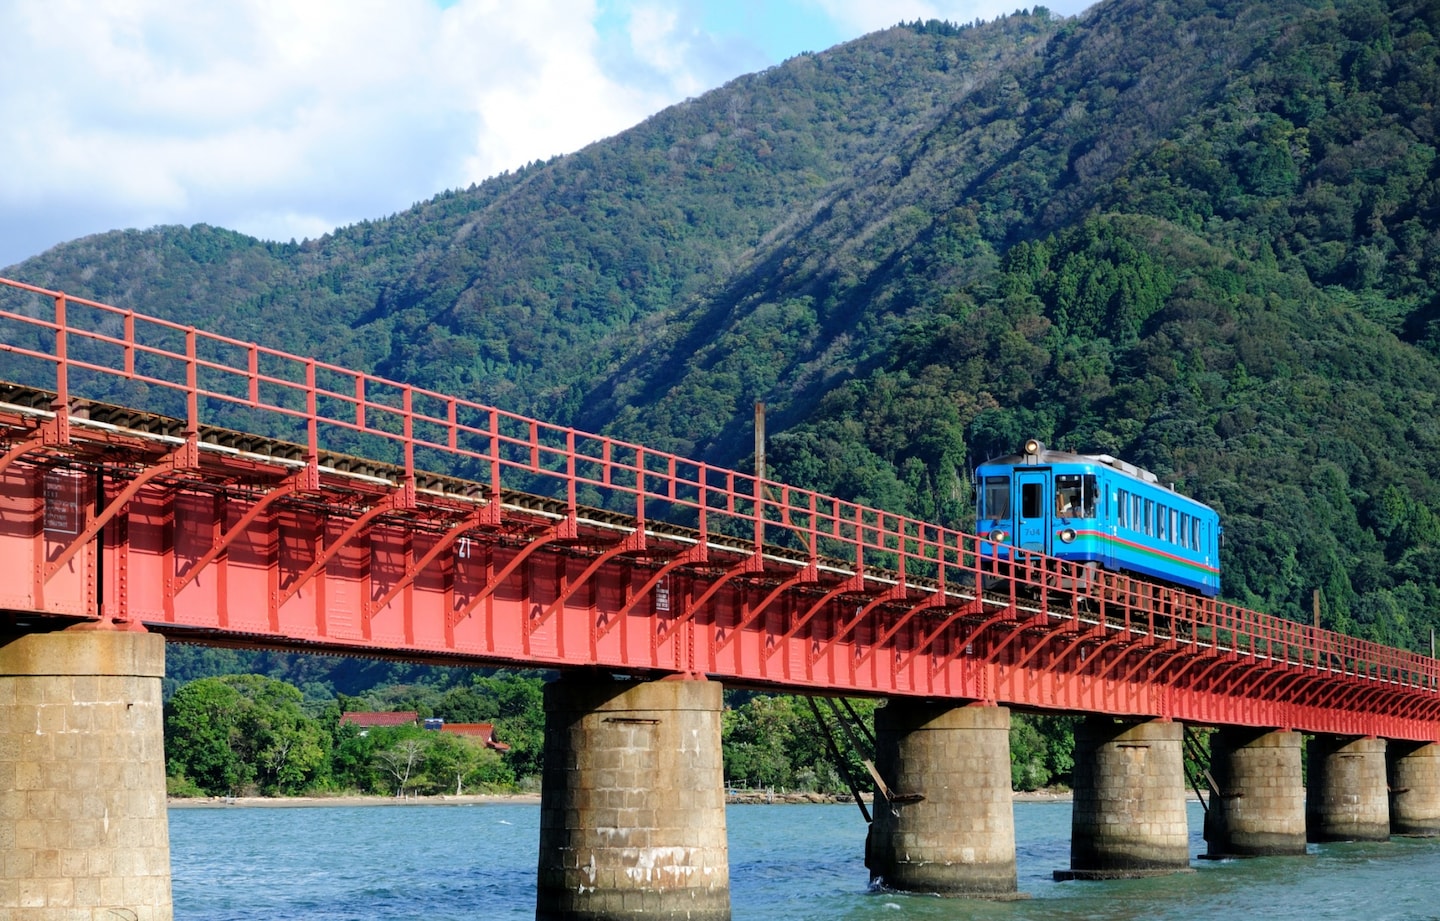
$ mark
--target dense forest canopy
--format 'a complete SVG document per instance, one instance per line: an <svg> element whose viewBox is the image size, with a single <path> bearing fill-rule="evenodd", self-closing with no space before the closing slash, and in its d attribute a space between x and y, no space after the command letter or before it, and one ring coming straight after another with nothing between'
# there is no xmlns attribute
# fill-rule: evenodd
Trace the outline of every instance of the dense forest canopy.
<svg viewBox="0 0 1440 921"><path fill-rule="evenodd" d="M1440 615L1440 185L1440 6L1419 0L1106 0L1075 19L1036 9L970 27L909 23L732 82L593 146L298 245L267 244L211 226L115 232L64 244L5 274L659 447L731 465L746 462L752 400L767 402L773 477L954 526L971 524L970 468L1032 436L1067 449L1108 452L1143 466L1222 512L1224 597L1283 616L1307 619L1317 589L1326 626L1425 652Z"/></svg>

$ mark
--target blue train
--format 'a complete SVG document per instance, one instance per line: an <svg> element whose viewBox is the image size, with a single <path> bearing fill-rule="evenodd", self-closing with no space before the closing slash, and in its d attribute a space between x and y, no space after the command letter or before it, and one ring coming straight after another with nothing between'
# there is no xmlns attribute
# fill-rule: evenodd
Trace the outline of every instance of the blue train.
<svg viewBox="0 0 1440 921"><path fill-rule="evenodd" d="M989 460L976 469L977 529L983 553L1006 557L1009 545L1181 587L1213 597L1219 593L1219 548L1221 529L1216 511L1159 483L1155 475L1107 455L1081 455L1049 450L1034 438L1025 444L1022 453Z"/></svg>

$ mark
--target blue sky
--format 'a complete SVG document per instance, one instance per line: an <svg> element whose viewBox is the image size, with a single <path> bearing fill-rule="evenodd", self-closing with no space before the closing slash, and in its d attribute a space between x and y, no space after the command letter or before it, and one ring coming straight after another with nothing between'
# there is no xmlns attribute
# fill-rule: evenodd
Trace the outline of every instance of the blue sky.
<svg viewBox="0 0 1440 921"><path fill-rule="evenodd" d="M216 0L183 4L167 0L0 0L0 33L7 37L0 75L0 267L11 266L60 242L111 229L206 223L278 240L312 238L358 220L388 216L448 188L464 187L525 163L573 151L637 123L654 112L805 51L818 51L905 20L937 18L960 22L994 18L1021 5L1011 0L532 0L514 4L488 0ZM1044 3L1056 15L1075 15L1089 5L1078 0Z"/></svg>

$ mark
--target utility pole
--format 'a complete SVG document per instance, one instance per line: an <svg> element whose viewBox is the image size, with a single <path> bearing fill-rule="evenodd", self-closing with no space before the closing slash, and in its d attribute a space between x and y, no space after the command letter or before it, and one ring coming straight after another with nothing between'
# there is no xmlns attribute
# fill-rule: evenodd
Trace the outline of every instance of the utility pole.
<svg viewBox="0 0 1440 921"><path fill-rule="evenodd" d="M756 400L755 405L755 475L760 482L766 478L765 429L765 405L763 401Z"/></svg>

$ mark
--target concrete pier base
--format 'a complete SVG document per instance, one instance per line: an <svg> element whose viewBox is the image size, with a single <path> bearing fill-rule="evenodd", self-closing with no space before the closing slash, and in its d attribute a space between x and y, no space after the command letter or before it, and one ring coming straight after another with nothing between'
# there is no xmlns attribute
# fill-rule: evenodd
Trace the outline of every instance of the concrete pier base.
<svg viewBox="0 0 1440 921"><path fill-rule="evenodd" d="M1189 871L1188 832L1182 751L1182 724L1160 721L1129 723L1106 717L1091 716L1078 727L1075 736L1071 861L1070 869L1055 871L1055 879L1119 879Z"/></svg>
<svg viewBox="0 0 1440 921"><path fill-rule="evenodd" d="M564 677L545 689L546 723L536 913L536 921L655 921L659 919L727 921L731 916L721 743L722 687L706 680L665 680L646 683Z"/></svg>
<svg viewBox="0 0 1440 921"><path fill-rule="evenodd" d="M1387 791L1385 739L1315 735L1310 741L1308 748L1307 837L1312 842L1343 841L1384 841L1390 836L1389 801Z"/></svg>
<svg viewBox="0 0 1440 921"><path fill-rule="evenodd" d="M1390 791L1390 813L1391 833L1395 835L1425 837L1440 836L1440 744L1394 741L1388 741L1387 746L1387 769Z"/></svg>
<svg viewBox="0 0 1440 921"><path fill-rule="evenodd" d="M70 921L93 918L168 921L173 918L166 796L161 682L164 672L164 639L156 634L73 628L64 631L0 639L0 872L0 917L17 921Z"/></svg>
<svg viewBox="0 0 1440 921"><path fill-rule="evenodd" d="M1211 797L1205 821L1206 858L1303 855L1306 851L1305 788L1302 771L1302 735L1293 732L1231 727L1225 727L1211 734L1211 773L1220 795Z"/></svg>
<svg viewBox="0 0 1440 921"><path fill-rule="evenodd" d="M875 715L877 768L895 796L894 802L877 795L867 854L872 880L896 890L996 899L1017 899L1017 878L1009 748L1010 710L992 706L962 706L892 700Z"/></svg>

